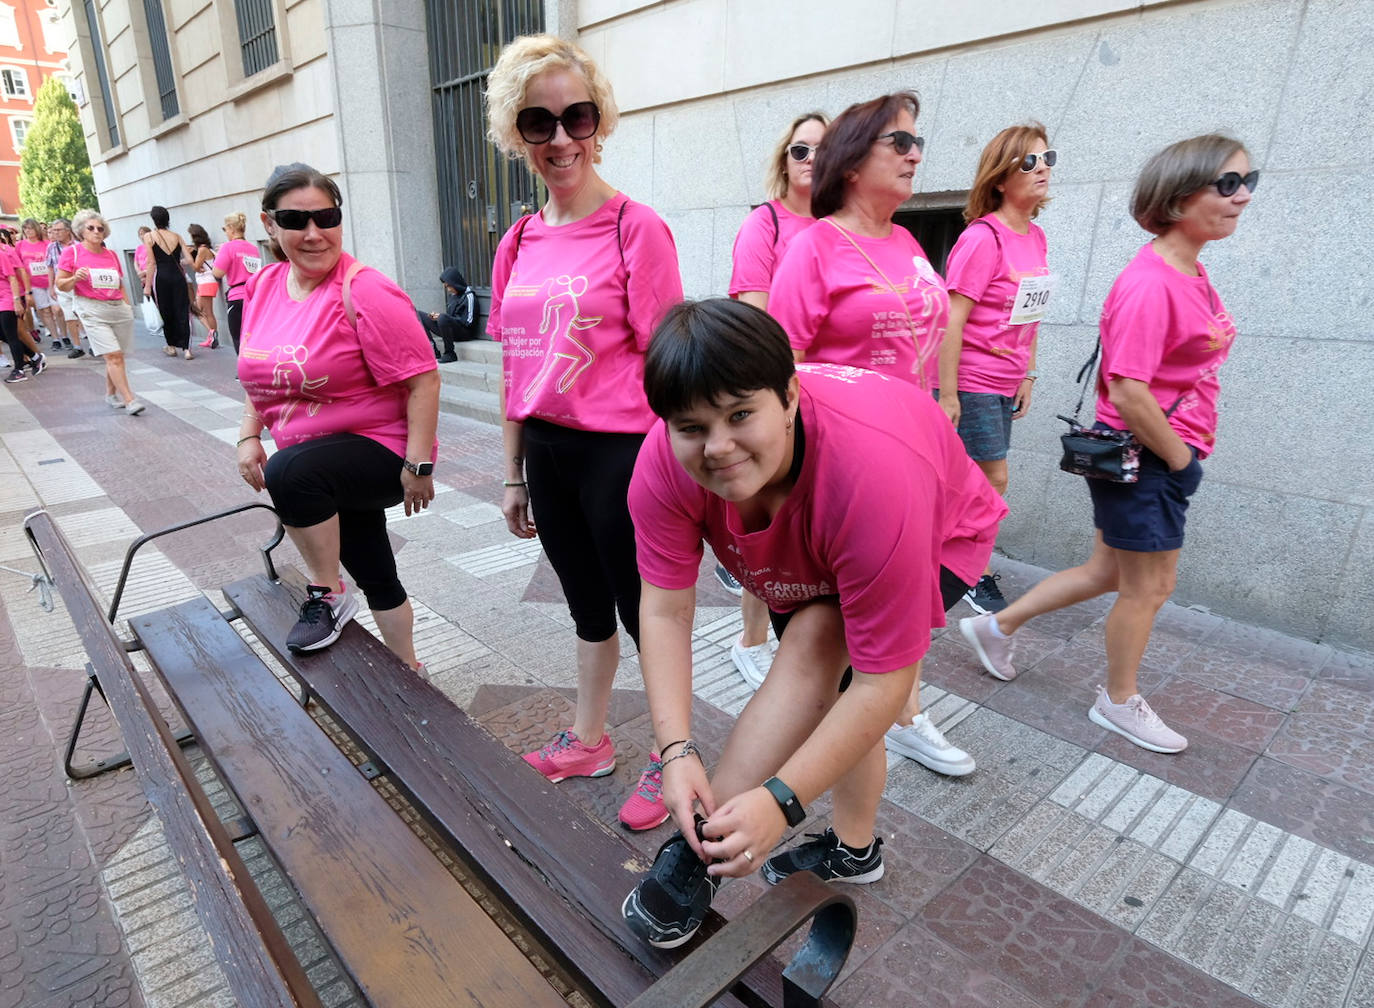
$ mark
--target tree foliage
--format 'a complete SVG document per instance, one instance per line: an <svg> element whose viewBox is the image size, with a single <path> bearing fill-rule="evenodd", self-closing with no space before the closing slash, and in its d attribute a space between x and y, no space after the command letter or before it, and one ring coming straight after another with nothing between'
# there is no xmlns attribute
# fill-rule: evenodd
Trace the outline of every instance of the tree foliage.
<svg viewBox="0 0 1374 1008"><path fill-rule="evenodd" d="M50 77L45 81L36 98L33 123L28 131L20 161L19 192L23 215L46 221L58 217L70 217L80 209L98 208L90 162L76 106L62 81Z"/></svg>

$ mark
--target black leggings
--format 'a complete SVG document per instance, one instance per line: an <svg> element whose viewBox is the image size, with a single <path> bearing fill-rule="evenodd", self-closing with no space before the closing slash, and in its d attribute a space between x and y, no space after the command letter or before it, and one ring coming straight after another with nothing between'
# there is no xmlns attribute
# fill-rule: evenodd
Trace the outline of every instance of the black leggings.
<svg viewBox="0 0 1374 1008"><path fill-rule="evenodd" d="M582 431L532 419L524 424L524 449L531 506L543 548L560 581L579 639L599 643L615 635L617 611L621 624L638 647L640 586L633 527L627 500L629 484L643 435Z"/></svg>
<svg viewBox="0 0 1374 1008"><path fill-rule="evenodd" d="M18 369L25 365L26 358L34 357L32 353L20 339L18 327L18 318L16 312L12 310L0 310L0 332L9 348L13 368Z"/></svg>
<svg viewBox="0 0 1374 1008"><path fill-rule="evenodd" d="M399 580L387 529L384 509L402 501L404 492L400 480L403 458L374 440L360 435L346 433L325 436L282 448L269 458L264 471L266 486L284 525L301 528L317 525L337 514L339 518L340 562L366 597L370 609L383 611L399 607L408 597Z"/></svg>
<svg viewBox="0 0 1374 1008"><path fill-rule="evenodd" d="M228 325L235 353L237 355L239 351L242 316L244 301L240 300L227 301L227 315Z"/></svg>

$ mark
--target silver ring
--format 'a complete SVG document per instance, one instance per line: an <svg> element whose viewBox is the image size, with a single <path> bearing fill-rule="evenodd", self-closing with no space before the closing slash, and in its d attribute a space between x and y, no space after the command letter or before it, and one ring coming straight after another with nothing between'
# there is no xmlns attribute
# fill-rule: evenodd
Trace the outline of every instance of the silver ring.
<svg viewBox="0 0 1374 1008"><path fill-rule="evenodd" d="M752 853L748 850L743 851L743 855L748 862L752 864L754 860Z"/></svg>

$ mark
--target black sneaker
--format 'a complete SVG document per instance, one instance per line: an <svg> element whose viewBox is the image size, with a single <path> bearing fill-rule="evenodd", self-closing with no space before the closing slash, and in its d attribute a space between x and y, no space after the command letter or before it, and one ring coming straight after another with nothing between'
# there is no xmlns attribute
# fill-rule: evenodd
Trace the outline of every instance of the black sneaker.
<svg viewBox="0 0 1374 1008"><path fill-rule="evenodd" d="M73 343L69 337L64 337L62 340L63 348L68 349L73 349Z"/></svg>
<svg viewBox="0 0 1374 1008"><path fill-rule="evenodd" d="M965 593L964 599L971 608L981 615L1003 611L1008 604L998 586L999 575L983 574L976 585Z"/></svg>
<svg viewBox="0 0 1374 1008"><path fill-rule="evenodd" d="M885 871L880 849L883 841L877 836L866 851L856 851L841 844L832 828L827 828L823 834L807 833L812 838L796 847L769 858L763 865L762 876L770 884L776 884L795 872L809 870L825 881L852 883L869 883L881 879Z"/></svg>
<svg viewBox="0 0 1374 1008"><path fill-rule="evenodd" d="M46 367L46 355L40 352L36 356L29 365L33 376L41 374Z"/></svg>
<svg viewBox="0 0 1374 1008"><path fill-rule="evenodd" d="M16 383L28 380L29 375L21 368L13 368L11 373L5 380L6 383Z"/></svg>
<svg viewBox="0 0 1374 1008"><path fill-rule="evenodd" d="M322 649L333 643L340 636L342 629L357 611L357 604L353 592L348 592L341 598L331 594L328 588L308 584L306 601L301 606L300 617L287 636L286 646L293 652L307 652Z"/></svg>
<svg viewBox="0 0 1374 1008"><path fill-rule="evenodd" d="M85 351L79 347L73 347L67 355L68 359L78 359L85 356Z"/></svg>
<svg viewBox="0 0 1374 1008"><path fill-rule="evenodd" d="M718 886L718 882L707 874L707 866L697 856L681 833L676 832L659 848L652 870L627 896L622 905L622 914L630 929L654 947L669 949L678 947L689 941L702 924Z"/></svg>
<svg viewBox="0 0 1374 1008"><path fill-rule="evenodd" d="M53 339L51 349L54 351L59 351L63 349L63 345L60 339Z"/></svg>
<svg viewBox="0 0 1374 1008"><path fill-rule="evenodd" d="M743 587L739 581L722 565L718 563L715 568L715 573L717 578L726 590L737 597L742 597L743 591Z"/></svg>

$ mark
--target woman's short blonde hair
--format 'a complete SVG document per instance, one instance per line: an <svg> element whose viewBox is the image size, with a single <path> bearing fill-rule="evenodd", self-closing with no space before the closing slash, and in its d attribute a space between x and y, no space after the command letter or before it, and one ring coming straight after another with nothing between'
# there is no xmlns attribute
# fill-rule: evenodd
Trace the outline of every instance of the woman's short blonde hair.
<svg viewBox="0 0 1374 1008"><path fill-rule="evenodd" d="M600 110L600 122L596 135L595 163L599 163L601 142L612 133L618 122L618 110L610 83L591 58L574 44L551 35L544 34L518 37L504 48L489 76L485 98L488 123L488 137L508 158L529 160L527 147L516 127L517 114L525 107L526 92L532 79L545 72L563 70L576 74L583 80L591 99Z"/></svg>
<svg viewBox="0 0 1374 1008"><path fill-rule="evenodd" d="M1039 140L1048 146L1047 130L1040 122L1032 121L1003 129L986 145L981 154L975 178L962 216L967 224L999 209L1003 201L1003 193L997 189L1012 173L1018 171L1028 143L1033 140ZM1036 204L1031 213L1033 219L1051 200L1047 196Z"/></svg>
<svg viewBox="0 0 1374 1008"><path fill-rule="evenodd" d="M807 122L816 121L824 128L829 128L829 119L821 111L812 111L796 117L780 137L769 160L766 181L767 198L780 200L786 197L789 185L788 166L788 149L791 145L792 138L798 128Z"/></svg>
<svg viewBox="0 0 1374 1008"><path fill-rule="evenodd" d="M246 215L241 212L226 214L223 220L224 225L227 229L237 231L240 236L244 235L246 231Z"/></svg>
<svg viewBox="0 0 1374 1008"><path fill-rule="evenodd" d="M1142 169L1132 193L1131 214L1142 228L1157 235L1165 234L1182 216L1182 205L1187 198L1215 181L1226 161L1239 152L1249 153L1239 140L1220 134L1206 134L1174 143L1153 156Z"/></svg>
<svg viewBox="0 0 1374 1008"><path fill-rule="evenodd" d="M109 232L108 223L101 213L94 209L84 209L77 212L73 217L71 227L73 234L78 240L82 240L85 226L92 221L97 221L105 226L107 236Z"/></svg>

